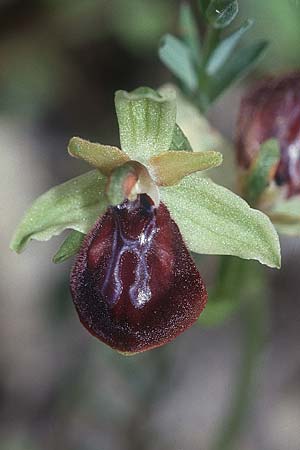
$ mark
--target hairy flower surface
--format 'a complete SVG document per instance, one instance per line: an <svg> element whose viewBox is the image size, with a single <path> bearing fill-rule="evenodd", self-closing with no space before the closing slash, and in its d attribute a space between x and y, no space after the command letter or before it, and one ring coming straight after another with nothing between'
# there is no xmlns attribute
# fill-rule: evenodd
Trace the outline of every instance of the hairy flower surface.
<svg viewBox="0 0 300 450"><path fill-rule="evenodd" d="M71 274L71 291L75 305L82 323L91 333L102 341L121 352L134 353L150 349L167 343L191 325L198 318L206 303L207 295L204 285L192 259L183 241L177 225L171 218L166 206L161 203L157 209L147 195L140 195L134 202L126 201L122 204L111 208L100 218L87 236L78 255Z"/></svg>
<svg viewBox="0 0 300 450"><path fill-rule="evenodd" d="M280 144L281 154L280 162L275 173L275 181L278 186L287 186L287 195L290 196L300 193L300 72L290 74L277 78L266 79L250 90L248 94L242 100L237 127L238 162L244 168L248 168L255 157L262 143L270 138L277 138Z"/></svg>

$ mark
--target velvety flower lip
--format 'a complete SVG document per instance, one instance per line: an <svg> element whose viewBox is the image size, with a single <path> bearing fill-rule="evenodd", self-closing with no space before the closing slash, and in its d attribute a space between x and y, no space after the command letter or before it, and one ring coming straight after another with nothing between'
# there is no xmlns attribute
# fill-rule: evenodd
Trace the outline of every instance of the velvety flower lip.
<svg viewBox="0 0 300 450"><path fill-rule="evenodd" d="M300 193L300 72L295 72L275 78L269 78L264 80L252 88L244 98L241 103L237 128L237 159L241 167L248 168L259 150L261 144L270 138L275 138L279 140L281 151L281 158L275 174L275 181L278 186L286 186L288 191L288 196L295 195Z"/></svg>
<svg viewBox="0 0 300 450"><path fill-rule="evenodd" d="M143 194L134 201L126 200L123 204L109 208L105 214L101 216L87 236L78 255L71 273L71 291L74 303L82 323L95 337L119 351L126 353L140 352L166 344L189 327L197 320L207 301L207 293L202 279L183 241L177 225L171 218L166 206L162 203L156 208L150 198Z"/></svg>

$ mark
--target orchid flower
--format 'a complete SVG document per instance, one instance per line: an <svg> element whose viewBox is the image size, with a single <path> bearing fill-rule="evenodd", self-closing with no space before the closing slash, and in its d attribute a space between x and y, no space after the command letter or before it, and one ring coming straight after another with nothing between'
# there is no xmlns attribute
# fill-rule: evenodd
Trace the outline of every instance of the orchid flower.
<svg viewBox="0 0 300 450"><path fill-rule="evenodd" d="M259 205L270 217L279 232L285 234L299 236L300 232L300 72L293 72L280 76L267 78L254 85L242 99L237 126L237 159L242 172L245 189L249 193L248 198L251 204L252 198L259 198ZM254 180L257 174L258 183Z"/></svg>
<svg viewBox="0 0 300 450"><path fill-rule="evenodd" d="M204 309L207 299L207 292L191 253L233 255L247 259L255 259L271 267L280 267L280 248L277 234L269 218L261 212L250 208L246 202L227 189L212 182L203 171L222 164L222 154L212 151L201 151L201 140L198 151L193 151L185 135L176 123L176 95L172 90L161 93L148 88L139 88L132 92L117 91L115 101L120 133L121 148L89 142L79 138L72 138L68 147L70 155L82 159L93 166L94 170L53 188L38 198L28 210L16 231L10 247L17 252L22 251L30 239L47 240L67 229L73 229L54 257L56 263L76 254L76 259L71 272L70 284L72 297L81 322L92 335L123 354L133 354L166 344L193 324Z"/></svg>

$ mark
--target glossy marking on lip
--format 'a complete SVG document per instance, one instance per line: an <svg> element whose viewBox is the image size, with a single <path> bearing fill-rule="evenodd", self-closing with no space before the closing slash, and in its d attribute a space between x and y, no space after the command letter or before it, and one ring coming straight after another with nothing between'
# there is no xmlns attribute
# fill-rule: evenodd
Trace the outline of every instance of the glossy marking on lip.
<svg viewBox="0 0 300 450"><path fill-rule="evenodd" d="M121 352L132 353L140 352L166 344L192 325L198 318L206 303L207 297L206 289L198 271L183 241L179 229L162 202L157 208L146 194L142 194L134 201L127 201L117 207L110 207L104 215L100 217L87 236L77 257L71 273L71 291L74 303L81 321L88 331L100 340Z"/></svg>
<svg viewBox="0 0 300 450"><path fill-rule="evenodd" d="M151 291L149 283L150 276L147 263L147 256L152 244L156 231L156 216L152 205L149 221L144 228L136 238L130 238L126 237L121 225L118 212L127 206L123 205L116 206L112 209L113 219L115 223L115 228L113 233L112 246L112 253L107 270L103 285L101 288L101 293L108 303L112 305L119 301L123 289L123 285L121 277L121 263L122 257L126 252L130 252L136 255L137 262L136 266L134 283L130 286L129 293L130 300L135 307L140 308L144 306L146 302L150 300L151 296ZM112 284L114 287L112 296L110 293Z"/></svg>

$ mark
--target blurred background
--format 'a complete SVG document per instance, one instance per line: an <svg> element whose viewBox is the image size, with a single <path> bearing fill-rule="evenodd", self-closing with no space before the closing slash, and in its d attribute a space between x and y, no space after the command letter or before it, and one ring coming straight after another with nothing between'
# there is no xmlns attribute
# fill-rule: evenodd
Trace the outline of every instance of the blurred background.
<svg viewBox="0 0 300 450"><path fill-rule="evenodd" d="M68 289L70 262L57 266L50 261L61 241L61 237L42 244L33 241L21 257L7 249L11 236L25 209L35 197L52 186L88 170L84 163L69 157L66 150L68 139L74 135L91 140L118 145L117 121L114 113L113 94L116 89L130 90L141 85L156 87L173 80L158 58L157 53L160 37L167 32L177 33L179 0L0 0L0 152L1 156L0 257L1 276L0 287L1 306L0 325L0 449L8 450L207 450L221 432L234 399L238 372L243 369L242 324L239 313L215 327L196 325L168 346L129 358L124 358L92 338L79 323ZM240 450L300 450L300 310L299 277L300 239L284 238L283 243L283 267L281 271L266 270L269 284L268 305L271 313L265 324L264 341L256 364L255 385L251 392L249 410L238 432L236 448ZM251 16L257 24L245 39L265 37L272 42L267 54L252 77L300 67L300 1L294 0L263 2L259 0L241 0L241 19ZM238 106L243 91L250 81L249 77L226 93L209 113L210 121L229 139L233 137ZM213 283L217 257L201 259L200 265L204 278Z"/></svg>

